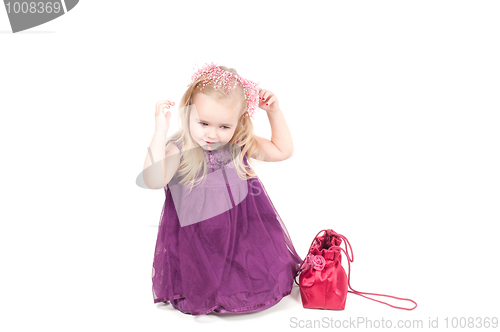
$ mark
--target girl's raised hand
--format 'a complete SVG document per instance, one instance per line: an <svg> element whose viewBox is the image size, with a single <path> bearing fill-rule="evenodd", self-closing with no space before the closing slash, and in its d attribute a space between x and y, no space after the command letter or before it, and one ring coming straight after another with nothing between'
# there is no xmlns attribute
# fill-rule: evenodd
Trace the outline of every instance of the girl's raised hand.
<svg viewBox="0 0 500 332"><path fill-rule="evenodd" d="M259 108L260 108L267 112L275 112L279 110L280 109L277 96L272 92L268 90L263 89L259 89Z"/></svg>
<svg viewBox="0 0 500 332"><path fill-rule="evenodd" d="M162 100L158 102L157 102L156 106L155 117L155 132L157 133L161 133L166 134L168 131L170 124L171 112L167 110L165 114L165 109L169 109L171 106L175 105L175 103L167 100Z"/></svg>

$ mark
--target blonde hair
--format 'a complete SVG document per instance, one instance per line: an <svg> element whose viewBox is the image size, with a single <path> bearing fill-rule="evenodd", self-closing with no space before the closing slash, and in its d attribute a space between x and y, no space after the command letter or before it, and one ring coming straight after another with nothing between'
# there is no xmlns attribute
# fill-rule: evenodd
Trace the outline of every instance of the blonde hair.
<svg viewBox="0 0 500 332"><path fill-rule="evenodd" d="M247 102L245 98L243 89L239 83L227 93L222 89L216 87L215 83L212 80L205 85L201 84L205 78L202 76L190 85L182 97L179 104L179 115L180 129L168 139L175 142L181 146L181 161L176 174L183 179L178 183L189 183L191 189L206 179L207 171L204 152L200 149L195 149L199 145L192 139L189 128L191 108L193 97L200 92L217 100L235 98L239 100L238 122L232 138L228 143L229 149L235 169L239 177L243 180L258 177L252 168L244 164L243 158L246 154L250 165L250 158L258 158L262 160L263 155L257 155L259 145L255 137L253 124L251 120L248 116L243 116L247 111ZM222 66L218 66L219 68L238 75L235 69ZM202 168L203 172L198 182L195 180Z"/></svg>

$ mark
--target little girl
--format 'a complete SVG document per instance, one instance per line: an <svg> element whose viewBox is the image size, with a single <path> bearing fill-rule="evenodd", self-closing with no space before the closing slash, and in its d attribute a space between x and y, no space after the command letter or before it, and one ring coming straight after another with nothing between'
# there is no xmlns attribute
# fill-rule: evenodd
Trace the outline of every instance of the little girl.
<svg viewBox="0 0 500 332"><path fill-rule="evenodd" d="M163 110L174 105L171 101L159 101L156 106L156 130L145 160L143 176L145 184L152 189L164 188L166 197L160 220L153 264L152 277L154 303L169 302L177 309L185 314L198 315L213 313L245 313L261 311L271 307L291 293L294 276L302 260L297 254L284 224L274 207L262 183L248 163L248 158L264 161L280 161L291 157L293 150L292 138L276 96L270 91L258 88L256 83L240 77L234 69L212 64L205 65L194 74L187 90L180 101L179 116L182 128L170 137L165 145L171 114L169 110L165 115ZM272 141L254 135L251 118L258 107L267 112L272 131Z"/></svg>

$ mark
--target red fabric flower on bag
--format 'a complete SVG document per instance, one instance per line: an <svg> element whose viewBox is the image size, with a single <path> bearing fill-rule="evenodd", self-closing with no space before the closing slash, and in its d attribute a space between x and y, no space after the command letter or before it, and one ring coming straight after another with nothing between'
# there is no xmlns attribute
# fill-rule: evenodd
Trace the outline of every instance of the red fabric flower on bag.
<svg viewBox="0 0 500 332"><path fill-rule="evenodd" d="M311 262L312 268L316 270L323 270L324 266L325 268L326 261L322 255L311 255L313 256Z"/></svg>
<svg viewBox="0 0 500 332"><path fill-rule="evenodd" d="M302 270L304 270L308 268L311 268L315 270L323 270L326 264L326 261L322 255L318 255L310 254L306 256L306 257Z"/></svg>

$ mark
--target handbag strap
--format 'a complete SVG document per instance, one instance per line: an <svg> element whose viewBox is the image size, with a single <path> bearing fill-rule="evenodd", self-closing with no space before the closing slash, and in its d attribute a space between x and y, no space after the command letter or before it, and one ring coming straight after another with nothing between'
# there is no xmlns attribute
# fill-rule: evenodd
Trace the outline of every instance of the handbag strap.
<svg viewBox="0 0 500 332"><path fill-rule="evenodd" d="M351 269L350 262L353 262L353 257L351 258L346 250L339 246L332 246L338 248L346 254L349 268L348 277L348 286L352 291L348 290L348 292L358 295L377 302L382 303L394 308L412 311L417 307L417 303L410 299L406 298L402 298L389 295L374 293L360 292L353 289L350 284L350 271ZM362 295L362 294L382 296L389 297L400 300L409 301L415 304L414 308L409 308L394 306L388 303L374 299L370 297ZM341 238L348 244L351 249L352 254L352 249L349 242L346 237L340 234L336 234Z"/></svg>
<svg viewBox="0 0 500 332"><path fill-rule="evenodd" d="M335 236L337 236L344 240L344 242L346 249L342 248L343 247L333 245L332 247L337 248L344 252L347 258L348 266L349 267L348 274L348 285L351 290L348 290L348 292L358 295L377 302L382 303L394 308L412 311L417 307L417 303L410 299L406 298L402 298L389 295L374 293L363 292L357 291L352 288L350 284L350 275L351 269L350 262L354 262L354 257L351 245L350 244L346 237L340 234L336 233ZM409 308L394 306L388 303L374 299L370 297L362 295L363 294L389 297L400 300L409 301L415 304L414 308ZM296 280L297 275L302 271L301 269L303 265L307 258L307 255L302 262L294 278L295 282L299 285ZM319 234L324 231L327 232L327 230L325 229L318 232L316 236L313 240L309 249L308 256L314 242ZM351 252L351 256L347 251L347 244L349 247Z"/></svg>

